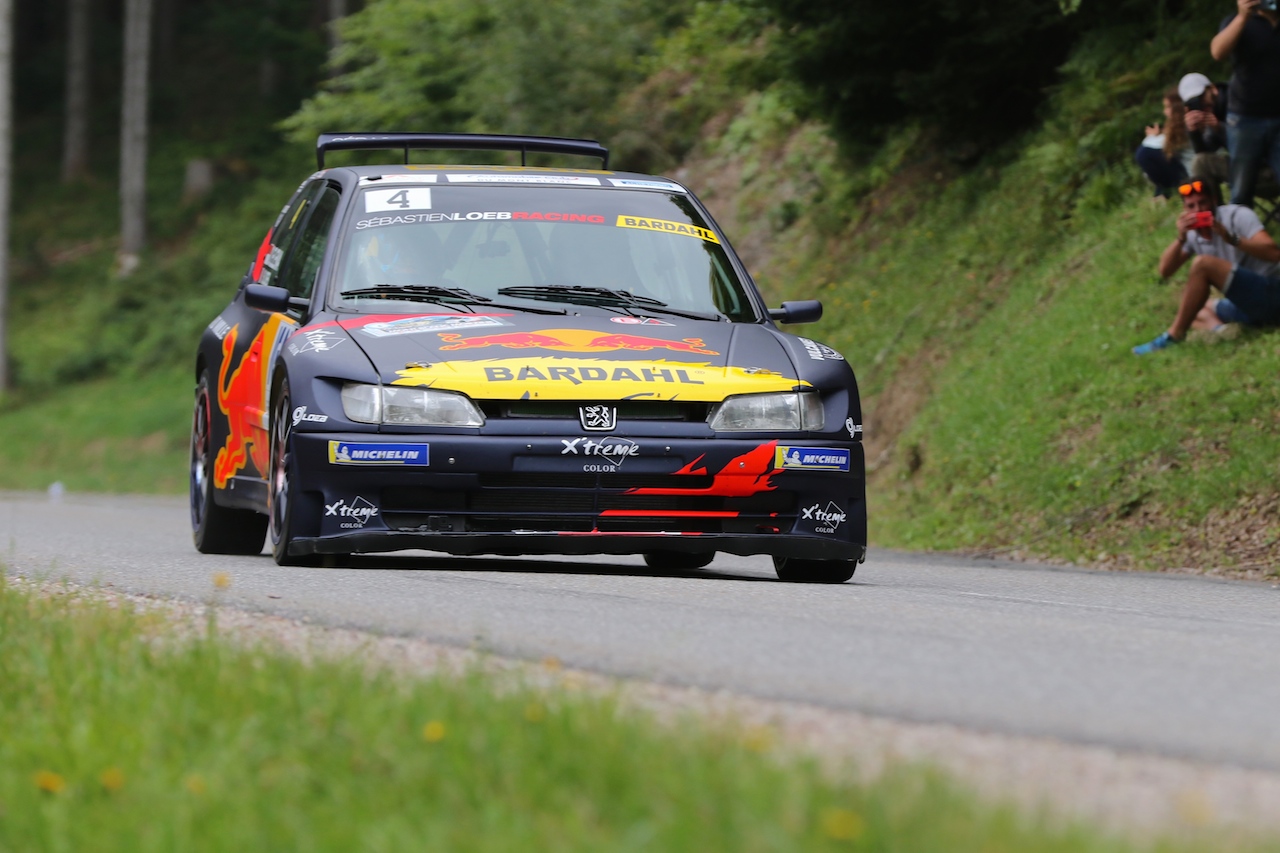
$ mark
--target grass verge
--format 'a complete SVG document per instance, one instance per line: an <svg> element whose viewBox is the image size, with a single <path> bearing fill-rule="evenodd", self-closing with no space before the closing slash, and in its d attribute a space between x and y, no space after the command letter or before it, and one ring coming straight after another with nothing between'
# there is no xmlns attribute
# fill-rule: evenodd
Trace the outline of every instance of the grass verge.
<svg viewBox="0 0 1280 853"><path fill-rule="evenodd" d="M68 490L140 493L180 493L186 490L192 380L189 372L175 367L155 372L107 378L69 385L24 399L10 399L0 411L0 489L45 489L58 481Z"/></svg>
<svg viewBox="0 0 1280 853"><path fill-rule="evenodd" d="M1061 827L981 803L938 774L919 768L899 768L871 785L851 784L822 771L814 761L768 753L748 731L693 722L664 727L607 699L510 685L478 673L411 680L343 659L306 664L281 654L229 644L210 631L176 642L163 620L75 595L36 595L0 583L0 812L0 850L446 849L675 850L1120 851L1133 848L1083 827ZM1158 843L1159 850L1222 849Z"/></svg>

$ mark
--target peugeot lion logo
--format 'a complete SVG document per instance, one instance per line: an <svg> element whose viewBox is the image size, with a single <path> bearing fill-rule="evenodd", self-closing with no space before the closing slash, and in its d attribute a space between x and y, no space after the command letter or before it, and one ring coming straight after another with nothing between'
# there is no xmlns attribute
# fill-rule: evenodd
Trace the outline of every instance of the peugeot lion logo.
<svg viewBox="0 0 1280 853"><path fill-rule="evenodd" d="M606 405L587 405L579 407L581 424L584 430L593 431L609 431L616 428L617 416L617 407Z"/></svg>

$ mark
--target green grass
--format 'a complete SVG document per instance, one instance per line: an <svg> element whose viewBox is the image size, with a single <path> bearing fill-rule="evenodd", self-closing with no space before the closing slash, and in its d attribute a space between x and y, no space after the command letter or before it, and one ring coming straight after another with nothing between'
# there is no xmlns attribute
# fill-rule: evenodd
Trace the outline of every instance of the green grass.
<svg viewBox="0 0 1280 853"><path fill-rule="evenodd" d="M174 642L162 620L68 592L39 596L7 586L0 580L0 850L309 850L713 850L1020 851L1121 851L1135 849L1084 827L1062 827L981 802L933 771L901 766L873 785L855 784L820 770L814 761L762 751L763 737L730 724L713 728L692 720L664 727L607 699L556 689L502 686L483 674L411 679L342 660L306 664L270 651L233 646L200 629L190 640ZM1205 846L1157 845L1160 850L1222 849L1206 840Z"/></svg>
<svg viewBox="0 0 1280 853"><path fill-rule="evenodd" d="M186 491L193 381L190 372L174 368L130 376L111 377L69 385L44 393L9 399L0 411L0 489L44 489L59 481L67 490L148 493L180 493Z"/></svg>

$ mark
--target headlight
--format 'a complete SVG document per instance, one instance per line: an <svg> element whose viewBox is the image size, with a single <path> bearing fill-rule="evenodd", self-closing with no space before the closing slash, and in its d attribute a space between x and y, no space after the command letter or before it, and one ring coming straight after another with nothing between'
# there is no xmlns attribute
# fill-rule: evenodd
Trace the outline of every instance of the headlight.
<svg viewBox="0 0 1280 853"><path fill-rule="evenodd" d="M725 399L715 410L708 420L711 429L718 431L821 431L824 425L823 407L819 395L815 393L788 392L731 396Z"/></svg>
<svg viewBox="0 0 1280 853"><path fill-rule="evenodd" d="M363 423L476 427L484 425L484 416L468 397L459 393L423 388L392 387L350 383L343 386L341 394L344 413L351 420Z"/></svg>

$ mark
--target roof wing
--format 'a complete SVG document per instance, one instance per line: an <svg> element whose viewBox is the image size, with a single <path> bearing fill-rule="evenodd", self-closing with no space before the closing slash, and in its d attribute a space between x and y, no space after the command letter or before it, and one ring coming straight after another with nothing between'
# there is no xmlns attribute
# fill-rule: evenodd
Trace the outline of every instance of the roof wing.
<svg viewBox="0 0 1280 853"><path fill-rule="evenodd" d="M326 152L341 150L387 150L404 149L405 163L409 164L409 151L426 149L517 151L521 152L521 166L526 165L528 152L565 154L601 158L603 169L608 169L609 150L595 140L549 137L447 133L323 133L317 139L316 149L318 168L323 170Z"/></svg>

